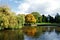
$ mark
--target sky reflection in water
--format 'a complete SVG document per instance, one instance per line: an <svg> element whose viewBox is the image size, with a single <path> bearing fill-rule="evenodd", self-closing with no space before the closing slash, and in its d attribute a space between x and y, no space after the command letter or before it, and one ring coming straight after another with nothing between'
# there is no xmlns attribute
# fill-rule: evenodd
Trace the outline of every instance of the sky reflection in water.
<svg viewBox="0 0 60 40"><path fill-rule="evenodd" d="M25 35L24 36L24 40L60 40L60 34L58 34L54 31L50 32L46 32L43 34L38 37L40 38L35 38L29 37Z"/></svg>

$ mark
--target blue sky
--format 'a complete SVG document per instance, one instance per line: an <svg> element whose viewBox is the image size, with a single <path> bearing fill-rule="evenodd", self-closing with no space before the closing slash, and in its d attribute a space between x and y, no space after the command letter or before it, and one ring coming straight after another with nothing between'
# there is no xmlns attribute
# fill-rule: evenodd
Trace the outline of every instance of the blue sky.
<svg viewBox="0 0 60 40"><path fill-rule="evenodd" d="M49 13L51 16L55 16L57 12L58 13L60 14L60 0L0 0L0 5L6 5L10 6L12 11L16 12L16 14L28 14L34 11L35 12L36 11L40 13L41 14L45 14L47 16Z"/></svg>

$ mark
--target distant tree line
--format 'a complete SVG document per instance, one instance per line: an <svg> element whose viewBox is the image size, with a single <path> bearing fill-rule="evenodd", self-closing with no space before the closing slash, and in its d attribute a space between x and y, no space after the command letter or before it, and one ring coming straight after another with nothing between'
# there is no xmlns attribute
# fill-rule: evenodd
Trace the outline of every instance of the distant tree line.
<svg viewBox="0 0 60 40"><path fill-rule="evenodd" d="M49 23L60 23L60 16L58 12L55 17L53 17L49 15L48 16L42 15L42 22Z"/></svg>
<svg viewBox="0 0 60 40"><path fill-rule="evenodd" d="M49 15L47 17L43 15L42 16L42 22L54 23L60 23L60 15L57 13L55 17L53 17Z"/></svg>
<svg viewBox="0 0 60 40"><path fill-rule="evenodd" d="M45 15L40 15L40 13L37 12L33 12L31 14L27 14L25 17L27 17L25 18L27 20L25 21L26 23L32 23L32 22L34 23L33 21L30 20L35 20L35 23L60 23L60 16L59 13L56 14L55 17L50 16L50 15L46 16ZM34 16L35 18L33 18ZM32 15L33 15L33 16ZM26 18L27 18L27 19ZM26 21L27 21L27 22Z"/></svg>

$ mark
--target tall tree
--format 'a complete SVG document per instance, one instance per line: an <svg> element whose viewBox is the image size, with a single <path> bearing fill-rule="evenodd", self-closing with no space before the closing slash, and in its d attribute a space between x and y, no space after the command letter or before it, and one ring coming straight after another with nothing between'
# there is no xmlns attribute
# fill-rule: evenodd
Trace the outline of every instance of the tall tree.
<svg viewBox="0 0 60 40"><path fill-rule="evenodd" d="M54 23L54 18L52 16L48 15L48 19L50 20L47 20L51 23Z"/></svg>
<svg viewBox="0 0 60 40"><path fill-rule="evenodd" d="M60 16L58 12L55 17L55 21L56 23L60 23Z"/></svg>
<svg viewBox="0 0 60 40"><path fill-rule="evenodd" d="M47 17L44 15L42 15L42 22L46 23L47 21L48 23L48 17Z"/></svg>

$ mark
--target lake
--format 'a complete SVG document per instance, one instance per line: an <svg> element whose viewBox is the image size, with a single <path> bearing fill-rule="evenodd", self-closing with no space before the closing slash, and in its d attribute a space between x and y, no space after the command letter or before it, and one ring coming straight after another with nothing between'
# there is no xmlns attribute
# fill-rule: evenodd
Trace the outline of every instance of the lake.
<svg viewBox="0 0 60 40"><path fill-rule="evenodd" d="M40 37L36 38L35 38L24 35L26 36L24 36L25 40L60 40L60 32L58 35L54 30L51 32L47 32L47 31L44 33L38 36Z"/></svg>
<svg viewBox="0 0 60 40"><path fill-rule="evenodd" d="M0 40L60 40L60 27L37 27L38 32L37 32L35 36L28 36L27 34L23 34L25 33L21 31L23 30L4 30L0 31ZM42 29L42 30L41 31L41 29Z"/></svg>

